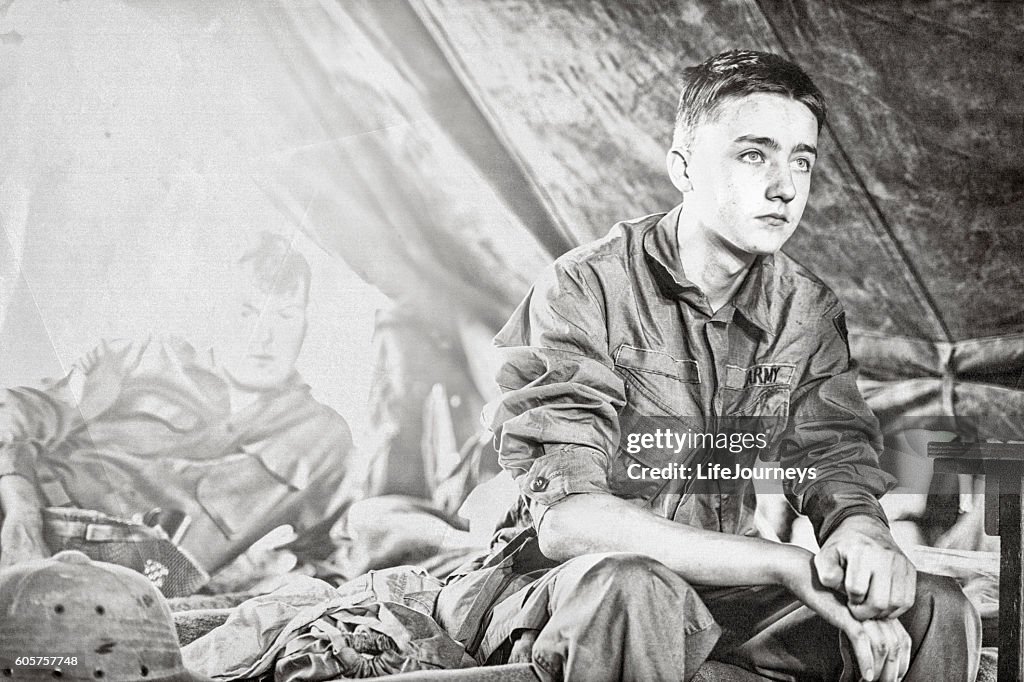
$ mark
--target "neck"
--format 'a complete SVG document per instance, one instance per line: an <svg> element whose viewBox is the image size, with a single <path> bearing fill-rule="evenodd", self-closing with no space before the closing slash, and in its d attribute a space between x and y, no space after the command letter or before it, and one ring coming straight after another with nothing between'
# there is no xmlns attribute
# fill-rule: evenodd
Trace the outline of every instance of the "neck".
<svg viewBox="0 0 1024 682"><path fill-rule="evenodd" d="M678 258L687 278L700 288L707 298L712 310L716 311L726 304L736 293L756 256L739 250L724 241L686 213L685 203L677 225L677 245L685 244L685 248L679 248Z"/></svg>
<svg viewBox="0 0 1024 682"><path fill-rule="evenodd" d="M230 377L225 377L229 388L229 392L230 410L233 415L237 413L253 404L261 395L260 391L246 389L238 386Z"/></svg>

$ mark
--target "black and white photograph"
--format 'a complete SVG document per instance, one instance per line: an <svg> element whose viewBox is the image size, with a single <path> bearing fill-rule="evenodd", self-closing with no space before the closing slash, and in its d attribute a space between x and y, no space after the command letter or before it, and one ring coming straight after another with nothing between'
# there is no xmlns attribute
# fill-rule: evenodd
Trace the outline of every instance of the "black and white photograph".
<svg viewBox="0 0 1024 682"><path fill-rule="evenodd" d="M138 682L313 682L384 677L410 682L802 681L1017 682L1024 680L1024 154L1024 4L986 0L0 0L0 679Z"/></svg>

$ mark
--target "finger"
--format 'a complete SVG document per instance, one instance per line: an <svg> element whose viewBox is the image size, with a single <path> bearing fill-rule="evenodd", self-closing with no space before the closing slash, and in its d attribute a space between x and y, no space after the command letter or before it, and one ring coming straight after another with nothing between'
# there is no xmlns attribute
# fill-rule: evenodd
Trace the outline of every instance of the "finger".
<svg viewBox="0 0 1024 682"><path fill-rule="evenodd" d="M886 621L891 629L895 650L894 654L892 658L895 670L895 678L897 681L902 679L909 667L911 647L911 641L909 636L899 621L894 619Z"/></svg>
<svg viewBox="0 0 1024 682"><path fill-rule="evenodd" d="M864 624L855 620L845 631L850 642L862 680L875 680L875 665L871 639L865 629Z"/></svg>
<svg viewBox="0 0 1024 682"><path fill-rule="evenodd" d="M877 556L871 563L870 567L871 577L869 590L864 603L867 607L866 611L869 618L888 619L890 615L897 607L893 600L894 583L897 579L896 572L899 571L902 578L902 567L896 564L897 557L892 554L887 553Z"/></svg>
<svg viewBox="0 0 1024 682"><path fill-rule="evenodd" d="M916 573L913 565L905 557L897 556L894 566L891 601L892 609L888 616L889 619L895 619L907 611L913 604L914 587L916 582Z"/></svg>
<svg viewBox="0 0 1024 682"><path fill-rule="evenodd" d="M873 658L874 679L891 681L898 670L898 638L890 625L890 621L876 620L869 620L862 623L869 639Z"/></svg>
<svg viewBox="0 0 1024 682"><path fill-rule="evenodd" d="M900 676L899 669L901 657L901 649L902 643L893 625L897 621L877 621L880 626L880 630L884 640L885 656L879 678L880 682L899 682Z"/></svg>
<svg viewBox="0 0 1024 682"><path fill-rule="evenodd" d="M908 561L899 561L898 574L893 582L893 609L889 615L890 618L897 618L905 613L914 604L916 593L916 568Z"/></svg>
<svg viewBox="0 0 1024 682"><path fill-rule="evenodd" d="M822 584L829 589L838 590L842 588L844 575L844 568L841 562L841 557L836 549L829 547L816 554L813 561L818 578Z"/></svg>
<svg viewBox="0 0 1024 682"><path fill-rule="evenodd" d="M887 671L894 682L899 682L906 674L909 668L912 646L911 638L901 623L895 619L882 621L888 630L888 637L890 645L887 662Z"/></svg>
<svg viewBox="0 0 1024 682"><path fill-rule="evenodd" d="M908 606L906 602L907 598L908 585L906 584L907 572L906 567L903 562L897 559L894 563L892 580L891 584L890 607L884 616L888 619L895 619L905 611Z"/></svg>
<svg viewBox="0 0 1024 682"><path fill-rule="evenodd" d="M875 664L875 670L878 680L882 680L884 675L888 674L890 651L895 649L895 643L885 621L875 620L870 620L866 622L868 632L872 638L872 648Z"/></svg>
<svg viewBox="0 0 1024 682"><path fill-rule="evenodd" d="M906 675L909 669L910 662L912 651L912 640L909 634L899 621L893 620L892 622L896 630L900 647L900 652L898 669L899 677L901 681Z"/></svg>
<svg viewBox="0 0 1024 682"><path fill-rule="evenodd" d="M864 604L871 586L872 578L872 570L865 560L857 555L848 560L846 567L843 587L851 605L857 605Z"/></svg>

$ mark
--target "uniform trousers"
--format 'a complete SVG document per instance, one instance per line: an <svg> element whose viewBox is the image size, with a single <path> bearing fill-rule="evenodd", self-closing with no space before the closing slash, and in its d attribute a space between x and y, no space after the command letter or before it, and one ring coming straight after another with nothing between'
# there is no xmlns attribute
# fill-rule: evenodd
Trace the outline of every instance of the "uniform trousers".
<svg viewBox="0 0 1024 682"><path fill-rule="evenodd" d="M507 661L513 638L522 630L540 631L531 651L536 671L544 680L689 680L706 659L734 664L770 680L859 680L849 645L842 634L780 586L747 586L720 588L693 586L656 560L637 554L608 553L580 556L556 566L501 581L504 586L482 617L470 647L479 660L494 664ZM974 681L980 660L981 632L980 618L954 579L918 572L916 603L900 620L913 642L907 681ZM461 581L474 581L474 572L448 583L438 598L441 624L456 613L470 614L453 602L482 594ZM470 632L463 623L461 634Z"/></svg>

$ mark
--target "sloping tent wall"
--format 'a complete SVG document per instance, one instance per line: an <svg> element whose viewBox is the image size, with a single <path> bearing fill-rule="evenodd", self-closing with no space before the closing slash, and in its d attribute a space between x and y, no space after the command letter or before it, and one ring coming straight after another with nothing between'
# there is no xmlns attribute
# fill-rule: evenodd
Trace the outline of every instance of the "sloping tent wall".
<svg viewBox="0 0 1024 682"><path fill-rule="evenodd" d="M533 271L554 251L565 250L569 242L548 240L546 250L523 225L551 221L532 191L528 178L515 166L406 2L380 2L285 3L262 6L270 35L278 37L281 53L328 136L319 144L301 147L282 155L271 164L267 190L326 248L348 260L353 268L394 298L412 298L427 319L438 314L440 323L461 308L496 325L527 288Z"/></svg>
<svg viewBox="0 0 1024 682"><path fill-rule="evenodd" d="M0 386L36 385L42 377L62 377L70 365L106 337L136 338L151 333L182 335L200 348L215 342L230 325L216 309L229 293L229 267L258 232L269 229L287 235L313 266L310 324L299 367L318 397L346 416L357 434L365 430L356 409L364 406L370 378L366 369L373 309L381 299L336 259L317 249L276 211L256 182L270 157L323 140L325 136L256 11L258 4L243 0L89 0L0 0Z"/></svg>
<svg viewBox="0 0 1024 682"><path fill-rule="evenodd" d="M666 210L678 200L663 171L681 69L725 48L748 47L785 53L812 74L832 105L809 209L787 251L824 277L844 300L869 399L888 418L904 415L980 417L993 437L1021 435L1024 410L1024 234L1020 222L1024 189L1024 99L1019 96L1024 15L1015 5L999 2L859 3L789 0L578 2L547 0L392 0L284 4L291 33L281 38L307 83L305 95L335 136L317 151L285 159L274 194L294 206L317 237L386 289L422 300L424 309L470 309L492 321L503 319L542 264L573 245L601 236L619 219Z"/></svg>
<svg viewBox="0 0 1024 682"><path fill-rule="evenodd" d="M601 235L620 219L668 209L679 199L663 170L681 69L721 49L737 46L779 50L804 66L828 95L832 110L804 224L786 250L827 279L847 305L854 353L862 363L869 400L884 415L969 415L992 419L997 435L1019 435L1024 403L1024 243L1020 218L1024 193L1022 11L1012 2L857 3L814 0L637 1L501 0L314 0L204 3L104 0L97 4L0 2L0 102L2 109L0 172L0 320L14 291L46 285L57 306L65 262L40 258L55 246L74 245L75 280L103 293L110 247L88 237L105 232L151 282L166 280L167 246L173 244L179 278L215 268L206 246L239 224L274 222L262 203L271 198L324 247L346 259L362 276L439 328L467 316L497 328L544 265L570 247ZM65 327L89 316L69 303L54 310ZM125 317L160 287L125 298ZM182 306L194 307L208 293L197 285Z"/></svg>

